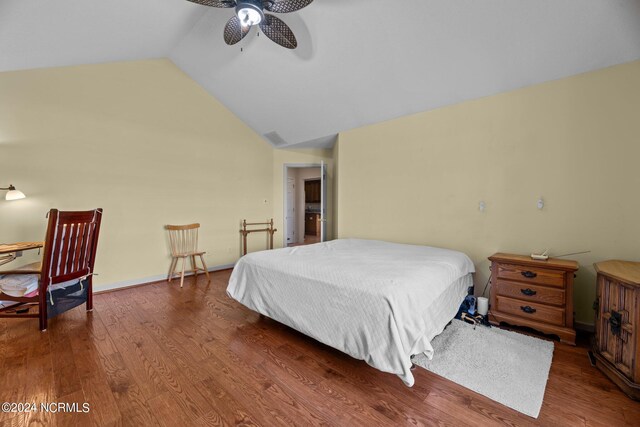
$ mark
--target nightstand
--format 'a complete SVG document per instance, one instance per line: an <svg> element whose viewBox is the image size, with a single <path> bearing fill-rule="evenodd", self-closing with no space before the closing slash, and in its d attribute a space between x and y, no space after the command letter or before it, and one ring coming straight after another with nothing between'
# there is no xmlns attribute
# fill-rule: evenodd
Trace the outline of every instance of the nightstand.
<svg viewBox="0 0 640 427"><path fill-rule="evenodd" d="M491 302L490 321L495 324L503 322L516 326L526 326L547 334L557 335L563 343L575 345L575 331L573 325L573 279L579 265L575 261L551 258L545 261L533 260L528 256L501 253L497 253L488 258L491 262Z"/></svg>
<svg viewBox="0 0 640 427"><path fill-rule="evenodd" d="M596 359L596 366L601 370L629 396L636 400L640 400L640 334L637 329L640 324L640 262L635 262L612 260L594 264L597 274L597 292L595 326L596 330L594 346L594 352Z"/></svg>

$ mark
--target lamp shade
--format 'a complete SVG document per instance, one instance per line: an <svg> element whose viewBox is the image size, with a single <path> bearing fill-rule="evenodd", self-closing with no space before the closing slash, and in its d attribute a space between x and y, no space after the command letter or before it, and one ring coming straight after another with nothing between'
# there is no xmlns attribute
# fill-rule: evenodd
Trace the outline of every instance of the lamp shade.
<svg viewBox="0 0 640 427"><path fill-rule="evenodd" d="M22 199L26 198L25 194L18 190L14 189L8 191L5 197L6 201L10 201Z"/></svg>

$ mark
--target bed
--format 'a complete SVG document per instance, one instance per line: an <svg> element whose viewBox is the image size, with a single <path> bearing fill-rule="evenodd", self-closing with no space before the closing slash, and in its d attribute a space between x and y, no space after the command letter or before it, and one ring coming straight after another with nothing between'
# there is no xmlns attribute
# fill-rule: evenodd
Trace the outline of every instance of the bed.
<svg viewBox="0 0 640 427"><path fill-rule="evenodd" d="M325 344L335 348L380 370L398 375L408 387L414 384L411 356L422 352L431 359L434 351L430 343L454 317L472 282L473 262L462 252L438 248L358 239L341 239L322 243L253 253L240 258L233 270L227 290L228 295L247 307L299 331Z"/></svg>

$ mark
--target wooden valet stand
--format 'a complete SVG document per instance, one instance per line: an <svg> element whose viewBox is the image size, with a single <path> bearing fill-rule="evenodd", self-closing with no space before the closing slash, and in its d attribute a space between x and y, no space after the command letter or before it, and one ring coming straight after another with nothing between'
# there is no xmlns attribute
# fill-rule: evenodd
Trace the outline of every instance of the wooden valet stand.
<svg viewBox="0 0 640 427"><path fill-rule="evenodd" d="M239 230L242 236L243 255L247 255L247 236L252 233L260 232L264 232L268 233L268 243L269 249L273 249L273 239L274 233L278 230L274 228L274 223L273 218L268 222L260 223L247 223L246 218L242 223L242 229ZM265 226L267 227L256 229L250 229L247 227L254 227L257 226Z"/></svg>

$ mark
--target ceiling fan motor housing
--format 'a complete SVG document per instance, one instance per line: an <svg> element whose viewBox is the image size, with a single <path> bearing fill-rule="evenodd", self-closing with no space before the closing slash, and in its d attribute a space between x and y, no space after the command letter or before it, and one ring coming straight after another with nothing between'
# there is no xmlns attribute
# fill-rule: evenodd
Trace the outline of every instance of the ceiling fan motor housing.
<svg viewBox="0 0 640 427"><path fill-rule="evenodd" d="M264 19L263 4L262 0L238 0L236 8L236 12L240 20L242 25L256 25L260 23Z"/></svg>

